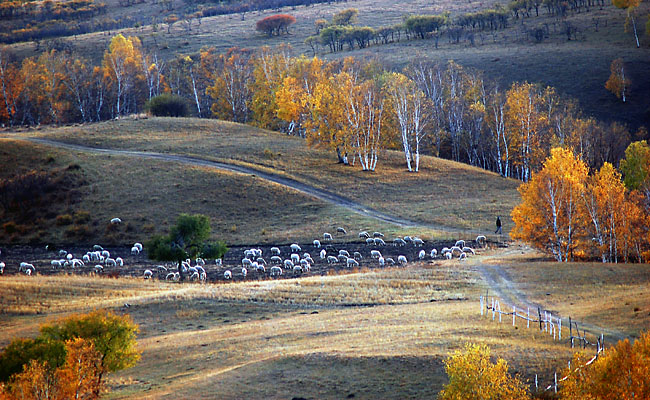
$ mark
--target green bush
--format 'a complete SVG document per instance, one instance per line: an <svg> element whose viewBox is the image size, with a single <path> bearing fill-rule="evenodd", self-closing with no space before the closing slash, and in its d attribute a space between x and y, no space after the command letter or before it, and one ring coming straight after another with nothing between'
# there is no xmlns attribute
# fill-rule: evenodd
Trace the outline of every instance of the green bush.
<svg viewBox="0 0 650 400"><path fill-rule="evenodd" d="M152 98L146 105L146 108L152 115L157 116L180 117L187 117L189 113L187 102L181 96L170 94L163 94Z"/></svg>

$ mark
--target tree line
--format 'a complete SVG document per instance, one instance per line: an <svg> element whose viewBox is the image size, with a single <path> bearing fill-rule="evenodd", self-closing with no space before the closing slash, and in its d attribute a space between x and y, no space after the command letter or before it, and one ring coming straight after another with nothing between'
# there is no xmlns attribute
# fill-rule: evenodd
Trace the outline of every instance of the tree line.
<svg viewBox="0 0 650 400"><path fill-rule="evenodd" d="M502 89L496 82L484 79L481 73L454 63L436 64L413 62L401 71L391 71L377 61L349 58L335 61L291 56L289 48L250 50L234 48L220 55L214 48L205 48L196 55L181 55L171 60L162 60L156 54L143 49L137 38L118 35L112 39L100 65L93 65L87 60L71 52L51 50L18 63L9 61L7 53L0 52L0 122L6 125L81 122L92 122L143 111L146 102L163 93L170 93L184 98L198 117L213 117L257 126L303 137L309 145L332 149L343 162L374 171L385 149L400 149L404 154L407 170L418 171L420 154L430 154L473 165L528 182L532 172L540 169L554 145L569 147L591 168L598 168L607 162L617 165L633 135L617 123L607 125L582 115L576 103L557 94L554 88L523 82Z"/></svg>

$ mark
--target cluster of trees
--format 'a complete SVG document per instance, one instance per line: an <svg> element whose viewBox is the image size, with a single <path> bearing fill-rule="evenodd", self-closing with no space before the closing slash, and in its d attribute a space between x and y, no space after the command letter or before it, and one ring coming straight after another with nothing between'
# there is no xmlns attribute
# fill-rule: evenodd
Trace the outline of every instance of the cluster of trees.
<svg viewBox="0 0 650 400"><path fill-rule="evenodd" d="M584 354L576 353L570 367L564 370L561 376L567 377L560 386L559 394L552 398L563 400L578 400L635 399L648 398L650 394L650 381L647 376L650 365L650 333L645 332L632 345L627 338L598 356L595 361L586 366L588 359ZM528 400L532 398L551 398L543 392L531 395L521 380L508 372L507 362L499 357L494 363L490 358L490 349L485 345L466 344L463 350L458 350L445 361L445 371L450 379L438 397L443 400L470 399L489 399Z"/></svg>
<svg viewBox="0 0 650 400"><path fill-rule="evenodd" d="M34 339L14 339L0 354L0 399L78 399L97 399L105 389L103 377L106 373L132 367L139 359L140 355L136 348L136 335L138 328L128 316L120 316L104 311L95 311L88 314L74 315L52 324L44 325L40 328L40 335Z"/></svg>
<svg viewBox="0 0 650 400"><path fill-rule="evenodd" d="M528 241L539 248L551 252L558 261L571 261L576 258L585 259L599 259L603 262L633 261L646 262L650 259L650 148L644 140L630 144L621 163L620 172L607 162L599 169L590 174L588 166L570 150L562 148L554 148L540 171L533 174L530 181L521 185L519 189L523 202L513 210L512 215L515 227L512 233L513 237Z"/></svg>
<svg viewBox="0 0 650 400"><path fill-rule="evenodd" d="M289 34L288 27L296 22L295 17L285 14L277 14L275 15L269 16L257 21L256 26L256 30L265 33L269 36L273 36L274 35L278 36L283 32Z"/></svg>
<svg viewBox="0 0 650 400"><path fill-rule="evenodd" d="M199 3L215 3L217 4L202 7L203 15L210 16L241 13L243 15L248 12L276 9L284 7L294 7L302 5L307 6L324 3L335 3L347 1L348 0L254 0L256 1L248 0L193 0L190 2Z"/></svg>
<svg viewBox="0 0 650 400"><path fill-rule="evenodd" d="M9 62L6 54L0 52L0 122L7 124L60 123L78 121L95 121L141 111L147 101L163 93L170 93L181 97L192 106L192 114L201 117L213 117L262 127L304 137L309 144L335 149L341 162L360 162L362 168L373 170L384 149L402 148L408 169L417 171L420 152L467 163L527 182L532 171L539 170L554 144L571 148L591 168L599 168L605 161L617 165L630 141L630 133L618 124L605 125L582 115L574 102L560 97L553 88L526 83L516 83L506 90L483 78L480 72L464 68L452 62L442 65L415 62L401 71L389 71L376 61L362 62L352 59L327 62L318 58L290 57L288 48L249 50L235 49L219 55L214 48L203 49L197 56L179 56L169 61L160 60L155 53L146 53L137 38L117 36L112 39L101 65L94 66L72 53L52 50L18 64Z"/></svg>

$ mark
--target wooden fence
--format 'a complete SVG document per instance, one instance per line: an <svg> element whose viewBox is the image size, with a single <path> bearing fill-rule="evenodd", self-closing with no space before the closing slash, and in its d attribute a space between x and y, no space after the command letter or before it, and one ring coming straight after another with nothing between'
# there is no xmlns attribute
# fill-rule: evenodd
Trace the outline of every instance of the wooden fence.
<svg viewBox="0 0 650 400"><path fill-rule="evenodd" d="M548 333L555 340L562 341L562 335L563 321L561 317L555 316L550 312L539 308L532 310L532 317L530 307L526 307L526 311L513 305L504 305L502 310L502 301L496 298L485 296L480 296L480 312L481 316L492 314L492 320L494 321L498 318L499 323L503 323L504 315L508 321L511 317L513 327L517 326L518 319L525 321L526 327L530 328L532 322L534 327L538 325L540 331ZM604 337L602 333L593 340L589 340L585 329L582 330L582 336L577 322L572 320L570 316L564 324L566 334L566 327L568 322L569 334L567 341L573 349L577 345L585 349L589 346L596 348L596 353L594 357L584 365L578 367L572 371L570 360L568 365L570 373L574 373L594 362L604 349ZM558 383L562 382L568 379L569 375L563 377L558 380L557 373L555 373L553 383L544 389L547 391L552 389L557 393ZM539 390L537 375L535 375L535 388Z"/></svg>

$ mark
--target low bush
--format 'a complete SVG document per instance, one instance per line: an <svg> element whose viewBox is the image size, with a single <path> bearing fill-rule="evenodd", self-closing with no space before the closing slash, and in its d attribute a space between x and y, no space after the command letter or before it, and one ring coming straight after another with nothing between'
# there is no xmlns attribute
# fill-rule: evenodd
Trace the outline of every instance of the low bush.
<svg viewBox="0 0 650 400"><path fill-rule="evenodd" d="M169 94L163 94L152 98L150 101L148 101L145 107L152 115L156 116L179 117L186 117L189 115L188 106L185 100L180 96Z"/></svg>

